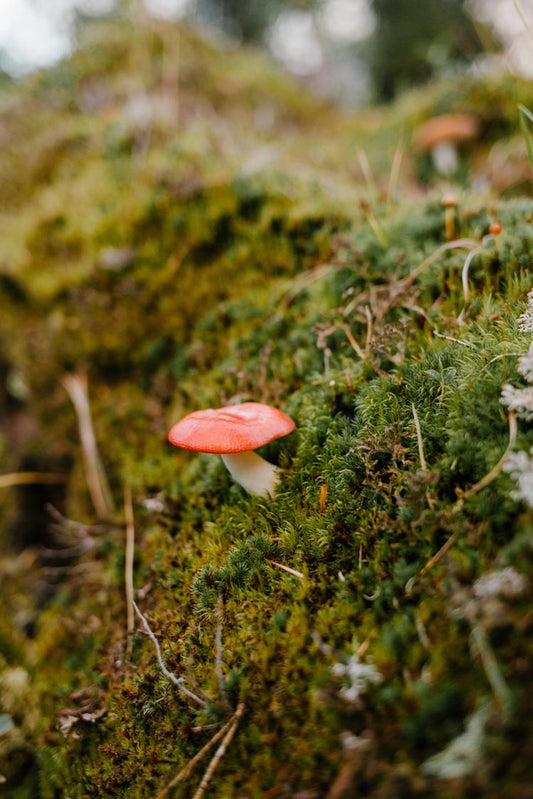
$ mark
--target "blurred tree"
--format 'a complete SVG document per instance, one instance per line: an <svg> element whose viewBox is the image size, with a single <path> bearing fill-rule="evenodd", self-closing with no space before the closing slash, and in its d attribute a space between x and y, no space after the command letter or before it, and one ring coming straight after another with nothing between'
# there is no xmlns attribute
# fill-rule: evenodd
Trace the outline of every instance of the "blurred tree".
<svg viewBox="0 0 533 799"><path fill-rule="evenodd" d="M467 62L485 50L487 45L485 35L482 42L478 32L478 23L474 23L464 0L408 0L372 0L372 6L377 19L375 30L368 44L368 59L377 100L391 100L399 91L407 86L425 81L450 64Z"/></svg>
<svg viewBox="0 0 533 799"><path fill-rule="evenodd" d="M316 0L295 0L291 3L284 0L253 0L249 3L242 0L196 0L196 15L244 42L259 44L263 43L265 34L280 13L288 8L311 8L317 5Z"/></svg>

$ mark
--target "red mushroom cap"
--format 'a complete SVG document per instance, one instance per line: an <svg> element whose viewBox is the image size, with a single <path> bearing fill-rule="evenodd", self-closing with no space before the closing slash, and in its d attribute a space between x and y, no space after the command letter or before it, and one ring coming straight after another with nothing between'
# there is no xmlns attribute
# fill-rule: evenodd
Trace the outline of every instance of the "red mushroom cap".
<svg viewBox="0 0 533 799"><path fill-rule="evenodd" d="M195 411L172 426L167 439L174 445L185 449L202 452L220 454L228 454L253 450L273 440L292 432L295 426L293 420L280 410L261 403L249 402L238 405Z"/></svg>

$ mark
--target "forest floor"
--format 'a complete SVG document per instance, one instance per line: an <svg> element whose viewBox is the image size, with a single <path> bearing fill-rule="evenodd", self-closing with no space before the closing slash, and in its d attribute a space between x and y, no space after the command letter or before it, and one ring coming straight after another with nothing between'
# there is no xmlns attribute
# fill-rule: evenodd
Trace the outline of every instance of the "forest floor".
<svg viewBox="0 0 533 799"><path fill-rule="evenodd" d="M256 52L229 48L185 27L107 25L90 27L75 54L57 67L3 89L0 98L0 429L1 472L0 795L19 799L191 797L230 799L315 799L427 797L533 797L533 386L532 334L533 173L519 107L533 108L532 85L510 76L447 79L405 95L391 106L347 114L314 97ZM274 496L251 496L233 481L218 455L177 450L166 441L170 425L191 411L248 401L277 406L295 421L295 431L262 447L261 454L283 469ZM420 143L420 124L447 113L470 115L477 136L459 146L457 166L444 178Z"/></svg>

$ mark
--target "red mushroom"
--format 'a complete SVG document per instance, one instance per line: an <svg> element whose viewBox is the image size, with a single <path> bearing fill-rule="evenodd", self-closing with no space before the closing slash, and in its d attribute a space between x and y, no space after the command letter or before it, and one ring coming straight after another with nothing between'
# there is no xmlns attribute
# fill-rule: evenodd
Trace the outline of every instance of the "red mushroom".
<svg viewBox="0 0 533 799"><path fill-rule="evenodd" d="M195 411L174 424L168 435L168 440L174 445L185 449L202 452L220 454L226 466L236 481L249 493L262 496L273 493L275 486L279 479L280 471L277 467L266 461L252 450L289 433L296 427L293 420L281 411L265 404L253 402L248 402L239 405Z"/></svg>

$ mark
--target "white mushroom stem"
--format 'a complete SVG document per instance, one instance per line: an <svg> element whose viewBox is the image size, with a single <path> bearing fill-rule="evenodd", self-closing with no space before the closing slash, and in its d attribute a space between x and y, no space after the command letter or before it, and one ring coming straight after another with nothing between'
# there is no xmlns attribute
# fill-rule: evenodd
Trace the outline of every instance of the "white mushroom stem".
<svg viewBox="0 0 533 799"><path fill-rule="evenodd" d="M445 140L435 144L431 151L431 156L434 167L441 175L449 175L457 171L459 164L459 158L457 148L453 141Z"/></svg>
<svg viewBox="0 0 533 799"><path fill-rule="evenodd" d="M221 455L222 459L232 476L248 493L260 496L264 496L274 493L274 489L280 477L280 469L272 464L266 461L254 451L247 451Z"/></svg>

